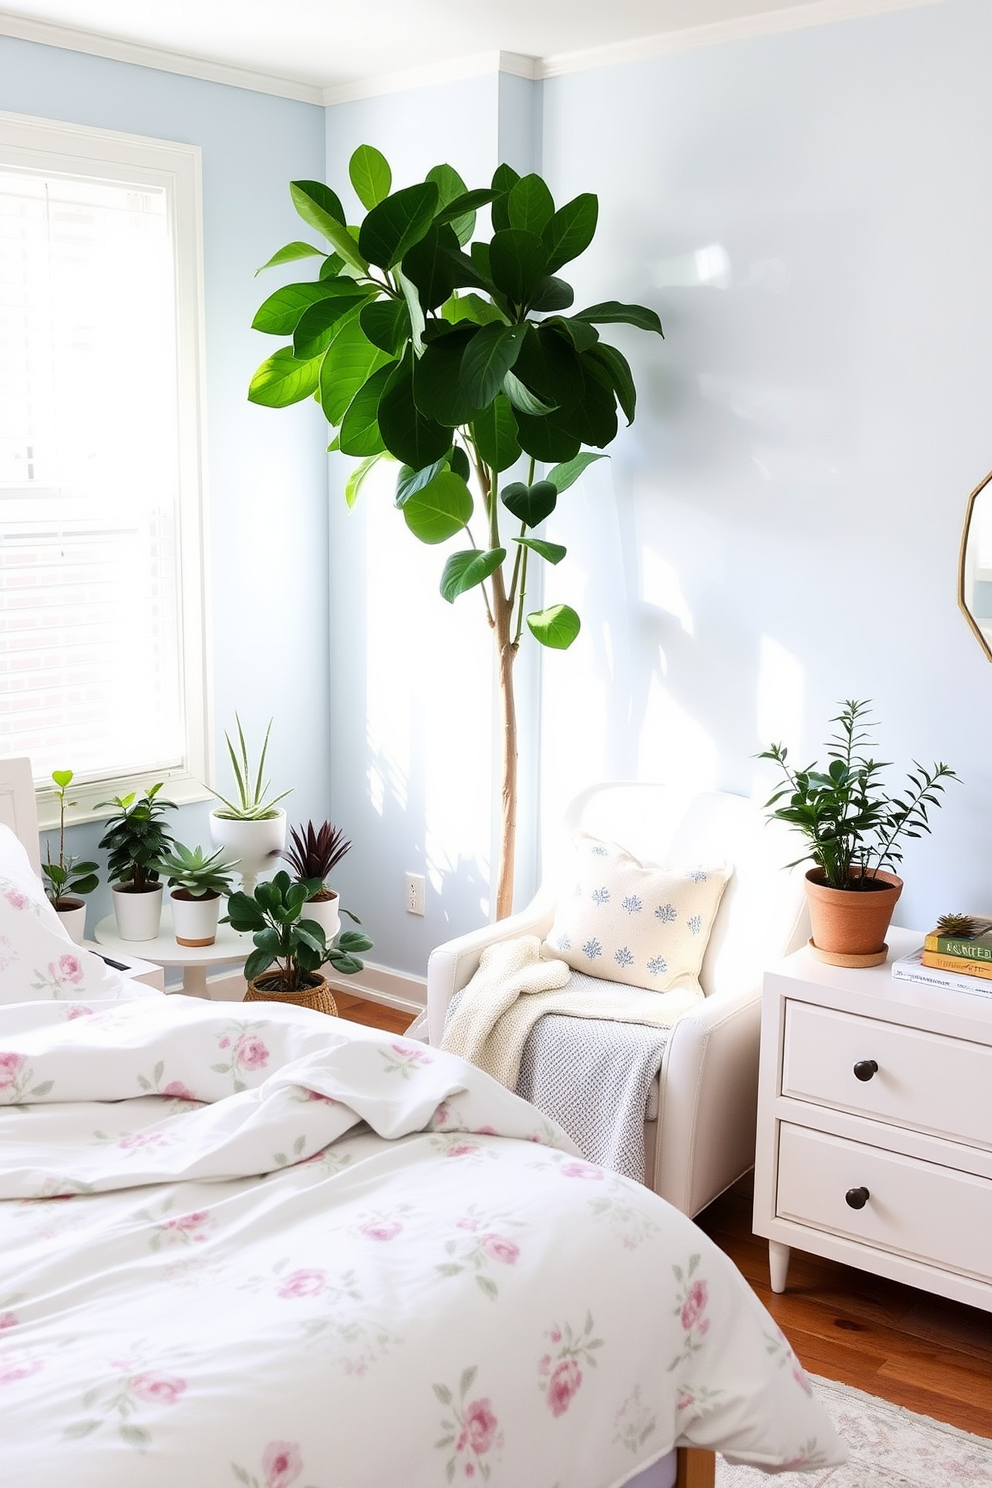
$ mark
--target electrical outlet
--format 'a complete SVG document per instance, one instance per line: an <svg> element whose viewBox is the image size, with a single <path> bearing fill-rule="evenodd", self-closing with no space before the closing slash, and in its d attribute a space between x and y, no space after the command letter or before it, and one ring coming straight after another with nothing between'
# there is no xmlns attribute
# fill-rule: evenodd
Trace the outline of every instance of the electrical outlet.
<svg viewBox="0 0 992 1488"><path fill-rule="evenodd" d="M407 912L420 916L425 915L425 878L422 874L408 873L405 876L405 899Z"/></svg>

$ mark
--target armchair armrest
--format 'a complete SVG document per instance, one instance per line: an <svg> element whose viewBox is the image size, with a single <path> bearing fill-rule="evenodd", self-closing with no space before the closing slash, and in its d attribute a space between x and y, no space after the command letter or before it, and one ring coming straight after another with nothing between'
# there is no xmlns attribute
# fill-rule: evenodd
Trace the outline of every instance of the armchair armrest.
<svg viewBox="0 0 992 1488"><path fill-rule="evenodd" d="M441 1041L448 1007L454 995L467 984L478 968L482 953L489 945L524 935L537 935L543 939L551 927L554 917L554 902L550 895L539 893L523 911L442 944L430 953L427 970L428 1039L436 1047Z"/></svg>
<svg viewBox="0 0 992 1488"><path fill-rule="evenodd" d="M703 1003L676 1023L667 1047L660 1076L660 1103L654 1173L648 1180L655 1191L687 1215L695 1215L754 1165L761 998L760 984L752 988L711 994Z"/></svg>

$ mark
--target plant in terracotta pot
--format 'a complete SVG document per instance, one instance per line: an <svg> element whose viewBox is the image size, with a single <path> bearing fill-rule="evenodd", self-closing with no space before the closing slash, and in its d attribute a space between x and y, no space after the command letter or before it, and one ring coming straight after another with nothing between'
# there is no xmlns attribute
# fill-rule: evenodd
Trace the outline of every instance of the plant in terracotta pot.
<svg viewBox="0 0 992 1488"><path fill-rule="evenodd" d="M303 915L308 897L319 885L317 880L294 882L285 870L279 871L272 880L260 882L251 895L239 891L230 896L226 920L236 931L252 934L255 949L244 964L248 986L245 1001L263 1000L286 1001L336 1015L336 1006L322 968L329 963L337 972L350 975L364 969L356 953L370 949L373 942L361 931L344 931L329 944L320 925Z"/></svg>
<svg viewBox="0 0 992 1488"><path fill-rule="evenodd" d="M65 851L65 814L67 809L77 803L67 800L68 789L74 775L72 770L55 770L52 774L59 811L58 856L56 863L52 861L50 844L42 870L45 881L45 891L60 920L74 942L80 945L84 940L86 907L83 896L92 893L98 885L98 864L80 860Z"/></svg>
<svg viewBox="0 0 992 1488"><path fill-rule="evenodd" d="M140 798L135 791L99 804L95 810L111 806L117 808L108 820L99 846L108 851L108 870L119 936L124 940L145 941L155 939L159 932L162 908L161 859L174 847L174 839L164 823L164 811L175 808L175 803L159 797L163 782L151 786Z"/></svg>
<svg viewBox="0 0 992 1488"><path fill-rule="evenodd" d="M163 855L160 868L168 875L167 882L172 889L171 898L174 934L178 944L196 947L211 945L215 940L222 896L231 893L232 873L238 864L236 859L226 856L222 848L207 856L199 845L191 848L177 842L172 851Z"/></svg>
<svg viewBox="0 0 992 1488"><path fill-rule="evenodd" d="M810 947L821 960L840 965L873 965L886 960L885 935L903 885L894 869L902 863L902 841L931 832L928 812L942 804L943 782L958 779L953 769L938 761L929 770L914 761L901 794L893 794L883 780L889 763L874 760L869 700L843 700L841 713L831 720L838 728L826 744L827 764L793 769L785 745L775 743L757 757L777 763L785 781L766 803L771 816L792 826L807 838L807 849L793 865L810 860L814 865L805 876L813 935Z"/></svg>
<svg viewBox="0 0 992 1488"><path fill-rule="evenodd" d="M242 891L251 894L259 874L278 860L286 841L286 814L278 803L292 792L286 791L271 797L269 784L264 778L265 764L272 724L271 718L265 732L256 769L252 767L246 740L240 717L236 714L236 744L226 732L225 739L235 782L235 794L229 799L214 790L214 795L222 804L210 814L211 837L215 845L232 853L239 860Z"/></svg>
<svg viewBox="0 0 992 1488"><path fill-rule="evenodd" d="M291 845L281 855L290 864L296 881L319 881L319 888L307 899L307 916L318 921L324 929L326 937L330 942L340 929L340 905L338 893L327 885L327 880L334 868L351 848L351 842L344 837L343 830L326 821L317 827L312 820L290 831ZM349 911L343 910L353 919Z"/></svg>

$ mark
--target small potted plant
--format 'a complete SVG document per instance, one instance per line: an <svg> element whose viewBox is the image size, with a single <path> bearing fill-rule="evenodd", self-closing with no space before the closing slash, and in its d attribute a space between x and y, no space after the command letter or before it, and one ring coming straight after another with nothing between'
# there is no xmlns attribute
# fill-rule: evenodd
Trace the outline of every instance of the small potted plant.
<svg viewBox="0 0 992 1488"><path fill-rule="evenodd" d="M163 889L160 879L162 859L175 843L163 820L164 811L175 808L175 803L159 798L163 782L151 786L141 798L134 792L97 805L96 810L109 806L117 808L108 820L99 846L108 851L108 875L112 885L113 903L120 939L133 941L150 941L158 936L161 920Z"/></svg>
<svg viewBox="0 0 992 1488"><path fill-rule="evenodd" d="M886 956L885 935L904 882L892 869L902 863L902 840L931 832L928 812L942 804L943 781L959 779L951 768L938 761L928 770L915 761L902 794L891 794L882 777L888 765L873 759L869 701L845 700L840 714L830 721L839 726L826 745L827 765L792 769L785 745L775 743L757 757L777 763L785 781L766 803L771 817L789 824L807 838L806 852L790 867L807 860L815 865L805 873L814 955L831 964L864 966L882 963Z"/></svg>
<svg viewBox="0 0 992 1488"><path fill-rule="evenodd" d="M292 792L286 791L272 798L269 785L264 779L265 763L272 723L270 719L265 732L257 768L253 770L240 717L236 714L237 747L226 732L225 739L235 781L235 799L228 799L215 790L214 795L222 804L210 813L210 830L214 845L229 851L239 861L242 891L251 894L259 873L278 860L286 840L286 812L277 804Z"/></svg>
<svg viewBox="0 0 992 1488"><path fill-rule="evenodd" d="M168 875L167 882L172 891L170 897L175 938L179 945L198 947L211 945L215 941L222 895L230 894L233 872L238 860L225 856L222 848L207 856L199 845L192 848L176 842L172 851L163 855L160 869Z"/></svg>
<svg viewBox="0 0 992 1488"><path fill-rule="evenodd" d="M364 969L356 953L370 949L373 944L362 931L345 931L329 943L317 921L303 917L308 896L320 886L316 880L294 882L285 870L280 870L273 879L259 883L251 895L239 891L230 896L226 920L236 931L251 933L256 948L246 960L245 973L248 985L245 1001L265 1000L288 1002L336 1016L336 1005L321 968L329 963L337 972L350 975Z"/></svg>
<svg viewBox="0 0 992 1488"><path fill-rule="evenodd" d="M319 881L319 888L307 900L307 916L321 924L327 940L331 941L340 929L339 894L328 886L327 879L337 864L351 848L351 842L344 837L343 830L326 821L317 827L312 820L290 831L291 846L281 854L293 870L296 881Z"/></svg>
<svg viewBox="0 0 992 1488"><path fill-rule="evenodd" d="M74 776L73 770L55 770L52 774L59 811L58 857L56 863L51 860L51 844L47 848L46 861L42 866L47 896L72 940L77 944L82 944L85 933L86 904L81 896L90 894L98 885L98 864L87 861L81 861L65 851L65 815L67 808L77 804L67 800L68 788Z"/></svg>

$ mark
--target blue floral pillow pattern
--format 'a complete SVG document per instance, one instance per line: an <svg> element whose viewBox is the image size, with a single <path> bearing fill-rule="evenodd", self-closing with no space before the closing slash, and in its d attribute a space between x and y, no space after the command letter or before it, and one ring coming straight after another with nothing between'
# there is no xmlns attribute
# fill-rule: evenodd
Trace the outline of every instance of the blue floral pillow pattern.
<svg viewBox="0 0 992 1488"><path fill-rule="evenodd" d="M553 926L547 938L547 949L580 973L662 992L698 976L719 905L732 870L725 863L680 871L646 866L620 847L580 834L576 839L570 882L566 879L558 902Z"/></svg>

